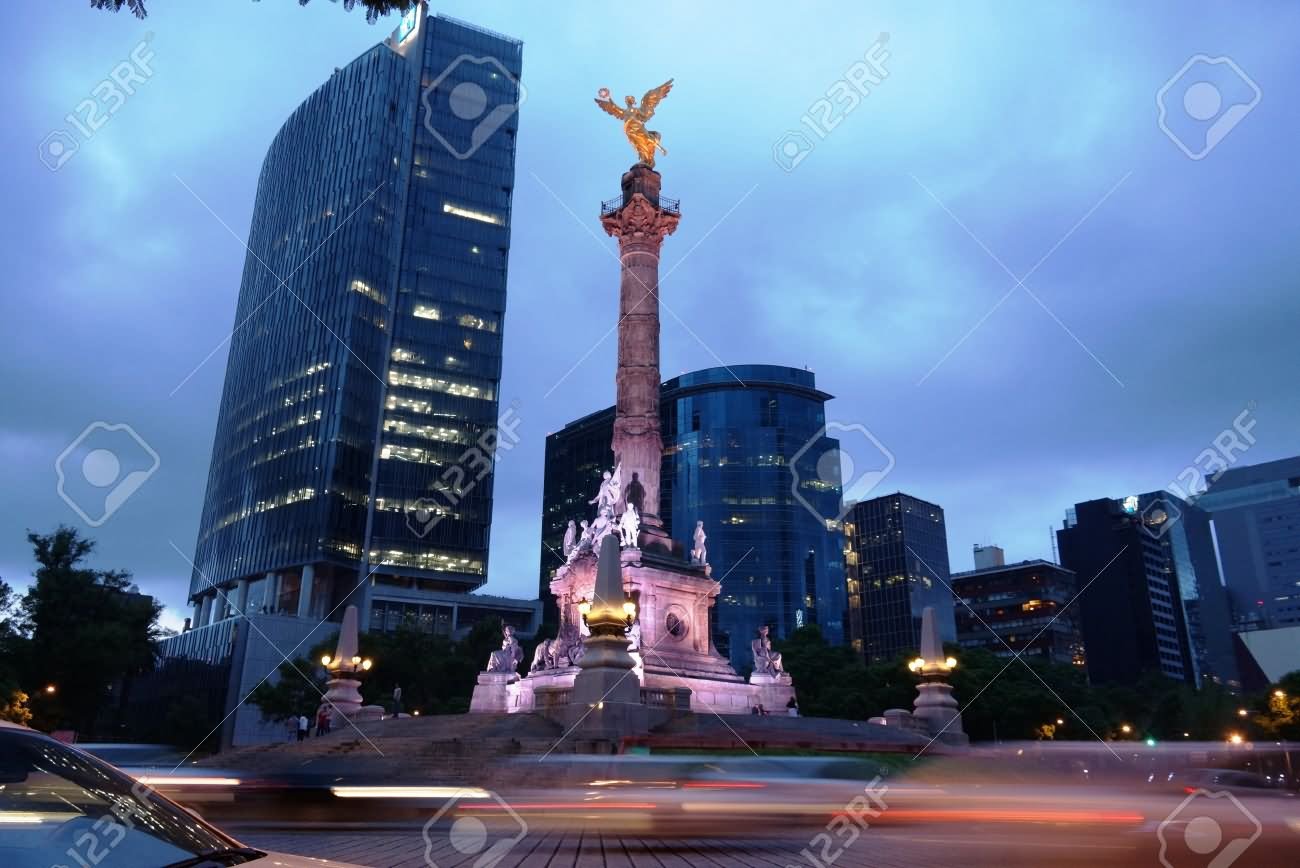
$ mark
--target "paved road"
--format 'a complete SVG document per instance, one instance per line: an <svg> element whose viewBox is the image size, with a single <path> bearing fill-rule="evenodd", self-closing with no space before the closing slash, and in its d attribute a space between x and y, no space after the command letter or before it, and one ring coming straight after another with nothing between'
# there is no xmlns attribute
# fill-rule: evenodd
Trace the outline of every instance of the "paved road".
<svg viewBox="0 0 1300 868"><path fill-rule="evenodd" d="M1158 865L1152 855L1144 852L1140 841L1120 840L1086 842L1054 840L1049 835L1022 831L1010 833L1006 830L870 829L833 861L834 868L943 868L950 866L996 866L1000 868L1120 865ZM812 861L800 852L810 846L810 839L730 838L670 840L569 832L554 832L527 836L514 845L498 864L503 868L585 868L591 866L627 868L821 868L825 861ZM420 830L376 832L244 831L236 828L231 831L250 845L296 854L326 858L380 868L426 865L425 842ZM462 854L443 838L430 853L435 868L470 868L483 851ZM1250 868L1250 860L1242 860L1233 868ZM821 850L816 843L809 852Z"/></svg>

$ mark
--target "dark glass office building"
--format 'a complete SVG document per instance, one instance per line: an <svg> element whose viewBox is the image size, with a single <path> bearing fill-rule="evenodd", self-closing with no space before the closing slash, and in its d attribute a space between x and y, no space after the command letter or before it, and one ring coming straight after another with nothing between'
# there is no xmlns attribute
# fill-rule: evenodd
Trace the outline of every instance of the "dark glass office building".
<svg viewBox="0 0 1300 868"><path fill-rule="evenodd" d="M855 503L845 515L846 549L854 553L848 575L861 603L849 616L851 623L862 634L853 636L868 662L888 661L905 652L919 650L922 612L926 606L934 607L942 640L956 642L954 599L951 592L946 530L942 507L900 492Z"/></svg>
<svg viewBox="0 0 1300 868"><path fill-rule="evenodd" d="M1057 535L1062 565L1076 572L1082 593L1078 598L1090 679L1095 683L1133 683L1145 672L1154 671L1198 687L1208 679L1235 688L1239 683L1231 636L1227 595L1220 580L1208 514L1166 491L1075 504Z"/></svg>
<svg viewBox="0 0 1300 868"><path fill-rule="evenodd" d="M391 37L338 70L294 111L270 144L259 180L190 587L195 627L212 623L235 609L321 618L348 598L361 605L363 630L377 601L384 620L395 606L419 606L435 595L473 590L485 581L492 502L491 448L496 434L522 47L519 42L448 18L427 16L422 3L406 16Z"/></svg>
<svg viewBox="0 0 1300 868"><path fill-rule="evenodd" d="M951 575L952 589L960 600L955 607L957 641L964 648L982 648L998 656L1008 658L1016 654L1084 669L1086 662L1079 610L1072 604L1079 590L1076 573L1054 563L1040 559L1011 564L999 564Z"/></svg>
<svg viewBox="0 0 1300 868"><path fill-rule="evenodd" d="M805 624L817 624L831 642L843 642L845 598L842 541L838 524L821 517L839 514L840 489L825 485L800 490L807 507L793 493L797 479L815 479L816 460L839 445L825 434L824 404L831 396L817 389L810 371L767 365L743 365L702 370L670 379L661 386L661 417L665 448L661 476L661 513L672 536L688 551L696 520L704 521L710 565L722 588L714 613L714 643L740 669L752 665L749 642L761 624L768 624L778 638ZM602 471L610 469L613 407L575 421L547 438L540 590L548 620L555 617L549 587L550 575L561 562L559 554L567 521L589 518ZM790 465L797 460L801 469L797 476Z"/></svg>
<svg viewBox="0 0 1300 868"><path fill-rule="evenodd" d="M1225 582L1240 629L1279 628L1300 625L1300 456L1256 465L1227 469L1196 501L1197 506L1211 515Z"/></svg>

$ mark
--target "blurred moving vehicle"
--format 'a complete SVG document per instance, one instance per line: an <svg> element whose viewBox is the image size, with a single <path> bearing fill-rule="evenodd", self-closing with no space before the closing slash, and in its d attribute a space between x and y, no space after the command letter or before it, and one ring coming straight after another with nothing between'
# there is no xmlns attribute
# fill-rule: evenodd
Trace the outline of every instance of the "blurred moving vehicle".
<svg viewBox="0 0 1300 868"><path fill-rule="evenodd" d="M93 865L102 868L205 868L240 865L292 868L349 868L343 863L289 856L247 847L181 806L158 794L146 781L131 777L100 759L25 727L0 720L0 864L8 868L47 868L64 865Z"/></svg>
<svg viewBox="0 0 1300 868"><path fill-rule="evenodd" d="M1197 768L1170 775L1170 781L1187 794L1202 790L1231 793L1236 796L1261 797L1295 798L1297 794L1285 789L1278 783L1259 773L1241 770L1210 768Z"/></svg>

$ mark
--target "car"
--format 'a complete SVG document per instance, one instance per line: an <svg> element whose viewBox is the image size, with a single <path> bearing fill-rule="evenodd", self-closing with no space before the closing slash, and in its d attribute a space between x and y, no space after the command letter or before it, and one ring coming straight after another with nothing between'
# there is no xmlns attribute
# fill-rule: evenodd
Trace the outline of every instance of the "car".
<svg viewBox="0 0 1300 868"><path fill-rule="evenodd" d="M1230 793L1236 796L1293 798L1295 794L1283 788L1278 784L1255 772L1239 770L1211 768L1197 768L1171 775L1171 782L1189 794L1199 790Z"/></svg>
<svg viewBox="0 0 1300 868"><path fill-rule="evenodd" d="M83 751L23 726L0 720L0 864L8 868L41 868L94 865L98 868L207 868L239 865L296 868L357 868L343 863L273 853L244 845L189 810L161 795L148 784Z"/></svg>

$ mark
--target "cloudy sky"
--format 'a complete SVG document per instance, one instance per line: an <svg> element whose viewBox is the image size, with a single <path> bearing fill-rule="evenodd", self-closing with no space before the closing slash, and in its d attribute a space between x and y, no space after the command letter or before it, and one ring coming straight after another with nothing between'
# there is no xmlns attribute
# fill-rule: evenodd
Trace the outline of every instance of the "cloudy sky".
<svg viewBox="0 0 1300 868"><path fill-rule="evenodd" d="M638 94L672 75L677 85L655 120L672 155L660 160L666 194L682 198L683 222L664 250L664 377L721 363L807 365L834 399L827 418L870 430L895 458L877 493L900 489L945 506L953 569L970 568L972 543L999 542L1013 559L1051 556L1050 530L1074 501L1163 488L1248 407L1258 441L1241 461L1252 464L1300 452L1297 354L1300 173L1295 165L1300 98L1299 9L1281 4L1219 4L1195 14L1185 4L1067 3L676 4L521 4L443 2L436 10L524 39L526 101L521 109L502 398L518 400L523 442L500 462L488 591L529 596L535 593L544 435L613 400L613 359L618 267L595 216L633 156L614 123L590 103L597 87ZM181 618L203 492L245 250L210 212L246 238L260 162L279 124L328 75L392 31L330 1L153 0L147 22L66 3L8 3L2 39L14 73L3 95L3 234L10 277L0 297L0 576L21 587L33 569L24 531L86 524L59 496L55 459L91 422L127 423L159 454L160 468L98 529L97 566L127 568ZM72 126L66 118L146 39L152 73L55 172L46 135ZM887 77L816 133L827 93L845 107L845 84L866 54L882 57ZM851 433L844 444L861 466L881 459ZM791 170L783 136L798 130ZM1164 127L1156 97L1168 81Z"/></svg>

